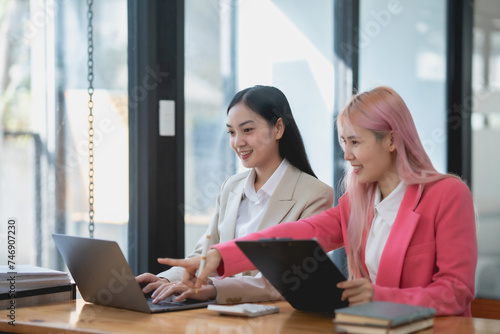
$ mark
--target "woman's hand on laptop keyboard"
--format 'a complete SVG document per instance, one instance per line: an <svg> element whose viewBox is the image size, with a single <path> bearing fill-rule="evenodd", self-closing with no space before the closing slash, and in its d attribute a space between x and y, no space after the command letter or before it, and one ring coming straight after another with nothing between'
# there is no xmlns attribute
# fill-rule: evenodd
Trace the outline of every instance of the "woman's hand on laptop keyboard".
<svg viewBox="0 0 500 334"><path fill-rule="evenodd" d="M176 295L175 300L180 301L187 299L193 299L203 301L211 299L215 299L217 294L215 286L211 285L206 285L200 288L197 294L195 289L192 289L183 283L179 281L180 282L162 284L157 288L151 296L153 299L153 303L157 303L167 298L172 295Z"/></svg>
<svg viewBox="0 0 500 334"><path fill-rule="evenodd" d="M201 256L198 256L186 259L159 258L157 262L167 265L184 267L185 271L183 281L189 288L200 289L202 286L207 284L208 277L217 270L222 260L220 252L217 249L213 248L208 251L204 269L196 278L196 274L201 262Z"/></svg>
<svg viewBox="0 0 500 334"><path fill-rule="evenodd" d="M142 291L144 294L148 294L152 292L162 285L163 284L169 284L170 282L168 279L162 278L150 273L144 273L138 276L137 275L136 280L141 287Z"/></svg>

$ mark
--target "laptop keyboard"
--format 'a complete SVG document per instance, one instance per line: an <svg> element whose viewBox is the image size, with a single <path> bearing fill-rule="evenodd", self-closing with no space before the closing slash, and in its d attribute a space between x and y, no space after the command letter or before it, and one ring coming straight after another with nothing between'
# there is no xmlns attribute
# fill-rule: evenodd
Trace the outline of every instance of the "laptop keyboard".
<svg viewBox="0 0 500 334"><path fill-rule="evenodd" d="M176 296L170 296L168 297L156 304L153 303L154 298L147 298L148 304L151 306L164 306L162 307L169 305L183 305L186 303L175 301Z"/></svg>
<svg viewBox="0 0 500 334"><path fill-rule="evenodd" d="M156 304L153 303L153 299L148 299L147 301L149 306L151 310L161 309L165 309L166 307L181 306L186 305L183 303L168 301L162 301Z"/></svg>
<svg viewBox="0 0 500 334"><path fill-rule="evenodd" d="M151 310L157 310L161 309L174 308L178 306L185 306L194 304L198 304L203 303L197 300L191 299L184 300L179 302L174 300L176 296L171 296L163 300L156 304L153 303L153 299L151 298L147 298L147 301L149 306Z"/></svg>

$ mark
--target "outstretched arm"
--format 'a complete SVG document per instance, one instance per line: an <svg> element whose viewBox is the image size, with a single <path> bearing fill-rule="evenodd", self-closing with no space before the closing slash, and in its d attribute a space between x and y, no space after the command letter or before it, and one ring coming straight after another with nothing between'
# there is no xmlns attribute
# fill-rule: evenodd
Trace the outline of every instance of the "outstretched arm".
<svg viewBox="0 0 500 334"><path fill-rule="evenodd" d="M262 231L250 234L237 240L258 240L262 238L277 238L310 239L315 238L326 252L327 251L343 246L344 235L346 234L345 226L341 225L341 210L339 206L330 209L320 214L300 221L284 223L268 228ZM256 268L253 265L246 257L235 243L234 240L212 246L207 255L207 260L205 268L197 279L195 275L200 263L200 257L195 257L188 259L181 260L169 259L159 259L159 263L175 266L180 266L186 269L183 282L190 287L201 287L209 276L211 274L217 271L219 275L226 277L233 275L246 270L252 270Z"/></svg>
<svg viewBox="0 0 500 334"><path fill-rule="evenodd" d="M191 288L200 288L207 283L207 280L210 275L217 270L221 262L222 258L218 250L216 249L210 249L207 254L205 266L203 270L197 278L196 273L199 267L201 259L201 256L198 256L187 259L178 259L162 258L158 259L159 263L172 266L177 266L184 267L185 269L183 280L184 284Z"/></svg>

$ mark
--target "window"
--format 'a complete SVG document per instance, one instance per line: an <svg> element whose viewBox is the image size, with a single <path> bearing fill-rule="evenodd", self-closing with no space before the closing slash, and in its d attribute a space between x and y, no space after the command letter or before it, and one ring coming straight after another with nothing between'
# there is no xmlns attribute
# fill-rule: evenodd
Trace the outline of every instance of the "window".
<svg viewBox="0 0 500 334"><path fill-rule="evenodd" d="M422 142L436 169L440 172L446 172L446 147L447 143L445 102L446 66L446 1L425 0L416 2L382 1L360 1L360 12L359 45L360 49L359 68L359 91L365 91L379 85L391 86L400 94L407 104L414 120Z"/></svg>
<svg viewBox="0 0 500 334"><path fill-rule="evenodd" d="M233 14L233 9L227 1L203 1L187 0L185 4L185 202L185 237L185 255L190 254L199 238L206 230L215 205L215 201L223 181L235 172L235 159L226 141L225 118L225 107L235 90L225 91L225 86L231 78L229 73L223 73L225 59L230 59L232 52L229 36L231 28L230 20Z"/></svg>
<svg viewBox="0 0 500 334"><path fill-rule="evenodd" d="M185 83L186 105L185 115L186 197L186 254L190 254L201 234L205 232L223 181L231 175L242 170L236 156L229 147L225 126L226 110L228 103L237 91L258 84L277 86L286 95L303 138L312 167L319 179L331 186L333 181L333 87L334 77L332 61L333 57L333 2L327 0L315 1L313 6L301 0L284 0L234 1L228 0L204 1L186 0L185 39Z"/></svg>
<svg viewBox="0 0 500 334"><path fill-rule="evenodd" d="M492 166L496 166L500 161L497 144L500 139L500 113L498 109L500 98L500 24L500 7L497 1L485 0L474 1L473 74L472 99L468 100L472 105L472 149L473 154L472 165L473 178L472 189L478 217L478 241L479 255L476 276L476 292L478 297L500 299L500 250L497 239L500 232L500 176Z"/></svg>
<svg viewBox="0 0 500 334"><path fill-rule="evenodd" d="M1 116L0 139L0 210L3 214L0 230L1 240L6 240L7 217L17 218L17 263L28 263L61 270L64 266L56 255L50 234L55 232L88 236L88 159L87 26L87 1L38 1L0 0L0 59L0 112ZM94 84L95 204L95 237L117 240L126 255L128 212L128 147L127 102L127 13L126 2L114 0L94 3L93 9L94 69ZM6 261L5 248L0 250L0 264Z"/></svg>

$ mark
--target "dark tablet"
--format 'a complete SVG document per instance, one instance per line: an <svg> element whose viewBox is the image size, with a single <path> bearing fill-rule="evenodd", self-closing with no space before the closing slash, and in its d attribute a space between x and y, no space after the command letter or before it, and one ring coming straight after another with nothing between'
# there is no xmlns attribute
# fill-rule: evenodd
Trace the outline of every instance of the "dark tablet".
<svg viewBox="0 0 500 334"><path fill-rule="evenodd" d="M248 258L263 275L295 309L303 311L329 313L333 313L335 309L348 306L348 301L341 301L342 290L335 287L338 282L346 280L345 277L315 240L267 239L256 241L235 241L239 247Z"/></svg>

